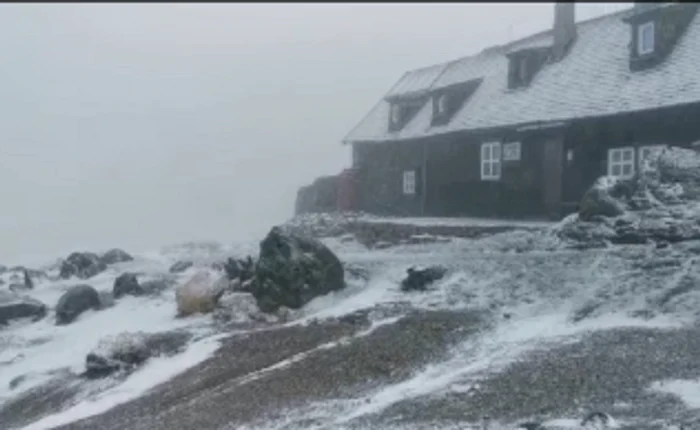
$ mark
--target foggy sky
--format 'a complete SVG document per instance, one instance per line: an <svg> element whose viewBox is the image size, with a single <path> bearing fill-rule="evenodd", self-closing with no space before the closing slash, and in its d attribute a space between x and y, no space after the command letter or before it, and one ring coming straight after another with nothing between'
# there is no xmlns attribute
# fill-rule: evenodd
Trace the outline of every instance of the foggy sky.
<svg viewBox="0 0 700 430"><path fill-rule="evenodd" d="M35 255L56 257L73 250L99 250L117 245L136 252L188 240L232 241L258 239L273 225L292 216L296 189L320 175L334 174L350 164L350 151L339 142L406 70L469 55L487 47L551 27L553 4L173 4L0 4L0 122L0 263L23 262ZM577 19L583 19L622 7L618 4L578 4Z"/></svg>

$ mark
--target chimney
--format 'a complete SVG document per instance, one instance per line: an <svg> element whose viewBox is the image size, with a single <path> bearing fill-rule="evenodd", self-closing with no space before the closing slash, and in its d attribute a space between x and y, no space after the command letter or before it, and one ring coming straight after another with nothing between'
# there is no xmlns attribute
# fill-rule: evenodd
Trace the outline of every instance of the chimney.
<svg viewBox="0 0 700 430"><path fill-rule="evenodd" d="M553 46L553 56L555 61L562 59L576 36L575 11L575 2L568 3L558 2L554 6Z"/></svg>

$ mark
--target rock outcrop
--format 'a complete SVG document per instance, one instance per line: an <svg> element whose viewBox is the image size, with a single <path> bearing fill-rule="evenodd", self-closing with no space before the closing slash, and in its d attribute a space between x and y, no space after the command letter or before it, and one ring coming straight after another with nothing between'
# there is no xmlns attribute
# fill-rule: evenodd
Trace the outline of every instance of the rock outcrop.
<svg viewBox="0 0 700 430"><path fill-rule="evenodd" d="M85 377L92 379L108 376L116 372L130 372L150 358L161 355L170 355L180 351L187 343L192 335L186 332L175 331L170 332L151 334L139 333L124 333L114 336L109 336L101 340L95 349L87 355Z"/></svg>
<svg viewBox="0 0 700 430"><path fill-rule="evenodd" d="M37 321L45 317L47 313L47 307L39 301L31 298L3 292L0 296L0 325L5 325L15 320L24 319L30 319L33 321Z"/></svg>
<svg viewBox="0 0 700 430"><path fill-rule="evenodd" d="M115 279L113 287L113 295L116 300L127 295L140 296L145 294L145 290L141 286L137 278L136 274L126 272Z"/></svg>
<svg viewBox="0 0 700 430"><path fill-rule="evenodd" d="M285 232L279 227L274 227L260 244L260 254L255 270L255 278L248 288L256 299L258 305L263 312L275 312L281 305L296 310L316 297L340 290L345 287L343 266L335 254L319 241Z"/></svg>
<svg viewBox="0 0 700 430"><path fill-rule="evenodd" d="M171 273L181 273L185 271L194 265L194 263L190 261L178 261L172 265L169 269L170 274Z"/></svg>
<svg viewBox="0 0 700 430"><path fill-rule="evenodd" d="M88 285L77 285L72 287L61 296L56 307L56 324L61 325L68 324L72 322L82 313L90 309L97 310L101 309L101 301L98 292L92 287Z"/></svg>
<svg viewBox="0 0 700 430"><path fill-rule="evenodd" d="M120 249L115 248L110 250L103 254L101 258L104 263L108 265L116 264L117 263L133 261L135 259L126 252Z"/></svg>
<svg viewBox="0 0 700 430"><path fill-rule="evenodd" d="M607 243L626 244L655 243L671 243L700 238L700 153L689 149L670 147L656 154L643 165L634 177L626 180L617 180L606 177L601 177L586 194L581 203L579 213L569 217L561 223L557 231L560 237L576 241L586 247L603 246Z"/></svg>
<svg viewBox="0 0 700 430"><path fill-rule="evenodd" d="M72 277L76 277L80 279L88 279L106 270L107 265L97 254L88 252L74 252L66 260L62 262L60 270L60 277L64 279L68 279Z"/></svg>

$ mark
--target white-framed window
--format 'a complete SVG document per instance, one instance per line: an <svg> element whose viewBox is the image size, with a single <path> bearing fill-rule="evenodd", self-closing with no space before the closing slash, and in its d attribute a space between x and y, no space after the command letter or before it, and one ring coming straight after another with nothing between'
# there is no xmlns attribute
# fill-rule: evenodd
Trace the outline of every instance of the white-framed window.
<svg viewBox="0 0 700 430"><path fill-rule="evenodd" d="M403 193L406 195L414 195L416 190L416 175L415 170L403 171Z"/></svg>
<svg viewBox="0 0 700 430"><path fill-rule="evenodd" d="M638 26L637 33L637 51L639 55L643 55L648 54L653 52L655 48L655 25L653 21L649 21Z"/></svg>
<svg viewBox="0 0 700 430"><path fill-rule="evenodd" d="M481 145L481 180L498 180L501 176L501 146L500 142L486 142Z"/></svg>
<svg viewBox="0 0 700 430"><path fill-rule="evenodd" d="M622 147L620 148L615 148L608 150L608 176L618 178L629 178L635 175L635 149L632 147Z"/></svg>
<svg viewBox="0 0 700 430"><path fill-rule="evenodd" d="M447 100L447 94L443 94L438 97L437 104L437 112L438 114L442 114L446 112L448 107Z"/></svg>
<svg viewBox="0 0 700 430"><path fill-rule="evenodd" d="M649 145L640 147L638 151L638 166L640 170L644 162L652 156L656 156L657 155L666 148L666 145L660 144L662 145Z"/></svg>
<svg viewBox="0 0 700 430"><path fill-rule="evenodd" d="M503 143L503 161L519 161L521 158L521 143L519 141L515 142Z"/></svg>

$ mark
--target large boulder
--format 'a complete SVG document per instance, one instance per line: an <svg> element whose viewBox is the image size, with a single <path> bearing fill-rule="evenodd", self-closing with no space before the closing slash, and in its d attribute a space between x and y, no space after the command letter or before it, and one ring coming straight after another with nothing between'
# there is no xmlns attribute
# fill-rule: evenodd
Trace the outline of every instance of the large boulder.
<svg viewBox="0 0 700 430"><path fill-rule="evenodd" d="M103 254L101 258L104 263L108 265L116 264L117 263L133 261L135 259L131 255L120 249L115 248L110 250Z"/></svg>
<svg viewBox="0 0 700 430"><path fill-rule="evenodd" d="M33 321L37 321L45 317L47 313L47 307L39 301L31 298L3 292L0 296L0 325L5 325L15 320L23 319L27 318Z"/></svg>
<svg viewBox="0 0 700 430"><path fill-rule="evenodd" d="M671 147L655 153L641 166L639 172L632 178L625 180L616 180L604 177L599 179L586 194L581 202L579 214L569 217L557 227L557 232L561 237L579 242L598 245L602 242L625 244L634 244L651 242L670 243L687 240L700 239L700 153L694 150L676 147Z"/></svg>
<svg viewBox="0 0 700 430"><path fill-rule="evenodd" d="M56 307L56 325L62 325L72 323L80 314L90 309L97 310L101 309L101 302L99 294L94 288L88 285L77 285L72 287L61 296Z"/></svg>
<svg viewBox="0 0 700 430"><path fill-rule="evenodd" d="M140 296L145 294L145 291L139 283L136 274L130 273L127 272L116 278L113 285L113 295L116 300L126 295Z"/></svg>
<svg viewBox="0 0 700 430"><path fill-rule="evenodd" d="M88 279L106 270L107 265L97 254L88 252L74 252L66 260L62 262L60 270L60 277L64 279L68 279L72 277L76 277L80 279Z"/></svg>
<svg viewBox="0 0 700 430"><path fill-rule="evenodd" d="M200 313L208 313L214 310L218 301L227 289L228 282L225 276L217 278L211 271L200 271L186 282L176 288L176 299L178 316L182 317Z"/></svg>
<svg viewBox="0 0 700 430"><path fill-rule="evenodd" d="M318 240L284 232L280 227L274 227L260 244L260 253L255 272L255 279L249 288L262 312L274 312L281 306L298 309L316 297L340 290L345 287L343 266L335 254Z"/></svg>
<svg viewBox="0 0 700 430"><path fill-rule="evenodd" d="M148 334L140 332L133 333L129 332L122 333L101 339L96 347L86 357L86 369L84 376L91 379L104 377L117 372L130 372L150 358L161 355L171 355L182 350L192 336L188 333L183 331L175 331L162 333Z"/></svg>

